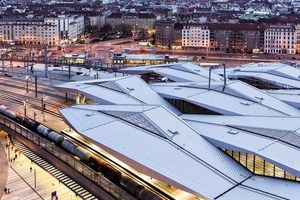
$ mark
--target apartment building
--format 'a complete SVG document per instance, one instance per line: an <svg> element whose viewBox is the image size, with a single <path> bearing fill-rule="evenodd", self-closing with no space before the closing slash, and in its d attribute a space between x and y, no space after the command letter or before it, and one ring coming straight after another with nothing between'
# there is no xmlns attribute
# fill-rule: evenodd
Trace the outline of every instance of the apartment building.
<svg viewBox="0 0 300 200"><path fill-rule="evenodd" d="M297 54L300 54L300 25L296 25L295 28L295 37L294 35L295 39L295 50Z"/></svg>
<svg viewBox="0 0 300 200"><path fill-rule="evenodd" d="M43 18L4 18L0 20L0 43L7 43L12 41L18 44L41 44L56 45L60 44L65 41L75 39L79 35L84 32L84 20L83 16L75 15L60 15L56 16Z"/></svg>
<svg viewBox="0 0 300 200"><path fill-rule="evenodd" d="M294 54L296 53L295 42L295 26L293 25L271 25L265 30L264 41L264 52L268 53L287 54Z"/></svg>
<svg viewBox="0 0 300 200"><path fill-rule="evenodd" d="M69 14L74 15L83 15L84 17L85 25L86 27L90 26L99 29L105 24L105 15L102 13L95 11L89 11L83 10L85 11L79 10L75 11L71 11L67 13Z"/></svg>
<svg viewBox="0 0 300 200"><path fill-rule="evenodd" d="M156 46L160 48L175 49L181 49L182 47L182 31L183 27L182 24L178 23L175 23L175 21L169 20L160 20L155 23L156 37Z"/></svg>
<svg viewBox="0 0 300 200"><path fill-rule="evenodd" d="M194 49L209 48L210 42L210 31L207 26L199 24L183 24L182 35L182 48L187 49Z"/></svg>
<svg viewBox="0 0 300 200"><path fill-rule="evenodd" d="M58 27L53 24L42 19L25 19L17 18L19 19L13 18L5 18L0 20L0 43L8 43L12 41L16 43L23 44L58 44L59 40L58 31Z"/></svg>
<svg viewBox="0 0 300 200"><path fill-rule="evenodd" d="M154 26L154 24L156 20L156 15L155 15L152 13L124 13L118 12L120 13L113 13L109 15L106 19L106 23L111 25L113 27L120 24L127 24L131 26L133 30L134 29L139 29L152 30Z"/></svg>
<svg viewBox="0 0 300 200"><path fill-rule="evenodd" d="M209 24L210 34L210 45L212 49L219 51L234 52L234 53L241 52L239 53L250 52L258 52L263 50L264 34L264 26L260 25L247 23L241 24Z"/></svg>
<svg viewBox="0 0 300 200"><path fill-rule="evenodd" d="M84 25L84 16L80 15L73 15L70 14L66 15L59 15L45 18L45 22L49 22L58 27L58 31L59 31L58 35L59 37L59 41L62 43L66 42L70 40L74 40L80 35L84 33L85 26Z"/></svg>

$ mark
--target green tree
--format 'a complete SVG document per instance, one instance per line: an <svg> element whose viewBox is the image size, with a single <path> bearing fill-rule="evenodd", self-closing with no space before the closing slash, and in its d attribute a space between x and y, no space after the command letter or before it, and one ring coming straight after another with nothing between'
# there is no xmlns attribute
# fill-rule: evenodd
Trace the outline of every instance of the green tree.
<svg viewBox="0 0 300 200"><path fill-rule="evenodd" d="M112 26L110 24L106 24L104 25L100 28L100 32L104 34L107 34L112 32Z"/></svg>
<svg viewBox="0 0 300 200"><path fill-rule="evenodd" d="M131 35L132 33L131 34L132 27L128 24L120 23L122 24L118 24L114 27L114 31L117 32L119 32L124 35Z"/></svg>

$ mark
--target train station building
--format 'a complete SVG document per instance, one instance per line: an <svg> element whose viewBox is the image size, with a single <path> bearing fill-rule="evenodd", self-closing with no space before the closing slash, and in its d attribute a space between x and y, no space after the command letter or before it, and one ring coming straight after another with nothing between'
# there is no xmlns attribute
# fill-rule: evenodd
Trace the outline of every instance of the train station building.
<svg viewBox="0 0 300 200"><path fill-rule="evenodd" d="M239 80L227 80L216 71L206 69L189 63L176 63L165 65L147 66L121 69L122 73L140 75L67 83L55 86L57 90L67 93L77 93L77 97L84 96L94 101L94 105L80 104L61 109L60 111L66 123L82 137L108 153L129 168L137 172L150 182L155 180L178 189L173 198L182 200L187 193L201 199L236 199L236 197L247 199L293 199L300 195L300 172L299 163L300 143L299 124L300 112L295 103L297 99L296 94L285 98L278 98L277 92L259 89ZM292 75L288 73L290 65L274 64L272 74L274 82L281 82L282 78L294 80L294 76L300 75L300 70L296 69ZM155 75L160 77L161 82L146 82L140 78L148 74ZM235 73L234 69L226 73ZM246 66L240 70L247 70ZM294 93L291 89L287 93Z"/></svg>

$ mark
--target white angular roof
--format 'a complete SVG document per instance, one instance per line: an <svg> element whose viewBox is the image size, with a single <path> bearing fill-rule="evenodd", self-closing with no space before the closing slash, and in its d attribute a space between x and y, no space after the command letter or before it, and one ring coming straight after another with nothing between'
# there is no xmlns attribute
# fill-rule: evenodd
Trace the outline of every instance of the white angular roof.
<svg viewBox="0 0 300 200"><path fill-rule="evenodd" d="M133 74L131 75L137 74L141 75L142 74L149 74L147 73L157 74L161 76L162 77L166 77L171 80L176 82L197 81L208 81L209 76L209 72L207 69L203 68L198 65L191 63L173 63L175 64L170 64L156 65L137 67L133 67L121 69L118 71L120 72L128 74ZM213 71L211 74L211 80L214 81L218 81L223 80L223 78L215 73Z"/></svg>
<svg viewBox="0 0 300 200"><path fill-rule="evenodd" d="M136 76L125 76L123 77L112 78L106 79L100 79L92 80L77 82L66 83L59 85L53 86L59 91L68 93L73 92L79 92L85 95L85 96L102 105L122 104L129 105L149 105L147 104L163 105L169 109L176 114L181 114L178 110L172 106L164 99L160 96L150 87L142 80Z"/></svg>
<svg viewBox="0 0 300 200"><path fill-rule="evenodd" d="M194 194L206 196L213 199L236 185L252 175L251 173L204 139L194 130L178 117L162 106L124 106L116 105L110 106L88 105L78 105L67 108L65 108L60 111L66 120L75 130L86 138L92 141L108 152L137 170L154 178Z"/></svg>
<svg viewBox="0 0 300 200"><path fill-rule="evenodd" d="M296 68L286 64L280 63L250 63L237 68L233 68L227 69L227 77L230 79L237 79L241 78L248 79L254 79L277 86L278 87L286 89L296 88L300 89L300 70ZM213 70L217 74L223 74L223 71L221 69Z"/></svg>
<svg viewBox="0 0 300 200"><path fill-rule="evenodd" d="M300 177L300 165L299 167L300 159L300 117L262 117L240 116L218 116L196 115L189 115L185 114L180 116L183 119L197 130L210 142L219 147L252 154L257 155L265 160L298 177Z"/></svg>
<svg viewBox="0 0 300 200"><path fill-rule="evenodd" d="M266 93L288 104L299 109L300 109L300 91L297 89L286 89L282 90L265 90Z"/></svg>
<svg viewBox="0 0 300 200"><path fill-rule="evenodd" d="M68 124L89 140L137 170L152 177L191 193L213 199L233 199L237 197L244 199L291 199L300 195L300 183L265 177L256 176L219 149L219 147L254 154L298 177L300 176L299 159L300 130L299 119L300 115L298 109L281 101L262 91L239 81L227 81L225 88L222 81L212 81L209 91L207 82L172 83L160 83L149 86L139 78L127 76L126 77L70 83L56 87L61 91L66 92L74 91L83 93L101 104L99 105L78 105L62 109L61 112ZM177 109L167 102L164 98L184 100L220 113L225 116L199 115L182 115ZM184 71L181 76L189 76Z"/></svg>
<svg viewBox="0 0 300 200"><path fill-rule="evenodd" d="M255 175L245 181L239 186L234 188L218 197L217 199L224 200L229 200L237 199L249 200L255 200L253 199L265 200L292 199L296 200L299 195L298 186L299 188L299 183L266 177Z"/></svg>
<svg viewBox="0 0 300 200"><path fill-rule="evenodd" d="M223 82L217 81L211 82L211 88L209 91L207 83L199 82L173 83L162 83L152 84L151 87L164 98L179 99L187 101L194 104L224 115L240 115L263 116L300 116L300 111L297 109L273 97L262 91L240 81L228 81L224 88Z"/></svg>
<svg viewBox="0 0 300 200"><path fill-rule="evenodd" d="M191 122L196 122L197 114L187 121L199 131L196 131L175 115L162 106L134 106L108 105L104 106L96 105L77 105L62 109L61 113L72 127L85 138L137 170L149 176L194 194L204 196L211 199L232 199L237 196L246 199L283 199L300 195L300 184L289 181L257 176L253 175L247 170L213 145L240 151L254 149L269 161L277 157L276 162L281 168L289 160L295 163L286 170L292 167L299 173L298 156L294 149L289 147L282 149L282 155L277 151L284 145L271 147L276 141L252 137L237 133L239 139L234 139L235 134L223 133L222 126L224 122L220 119L215 119L220 123L212 127L213 116L202 116L208 120L197 127ZM230 122L238 121L237 126L245 125L249 122L262 127L266 124L263 120L254 120L258 117L251 117L238 120L239 117L219 116L229 120L225 124L231 124ZM292 120L291 127L296 129L297 125ZM278 125L273 128L280 128L280 122L274 121ZM285 126L288 121L288 117L281 125ZM185 119L189 118L188 114L181 116ZM200 137L199 126L203 132ZM203 135L212 145L204 140ZM217 145L222 142L224 146Z"/></svg>

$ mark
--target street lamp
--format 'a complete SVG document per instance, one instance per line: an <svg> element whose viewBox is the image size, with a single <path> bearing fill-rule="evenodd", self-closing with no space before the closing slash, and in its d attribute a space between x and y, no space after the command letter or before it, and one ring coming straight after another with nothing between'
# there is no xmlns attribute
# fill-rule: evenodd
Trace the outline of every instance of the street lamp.
<svg viewBox="0 0 300 200"><path fill-rule="evenodd" d="M10 161L10 142L8 140L7 152L8 150L8 161Z"/></svg>
<svg viewBox="0 0 300 200"><path fill-rule="evenodd" d="M36 189L36 168L34 168L34 186Z"/></svg>
<svg viewBox="0 0 300 200"><path fill-rule="evenodd" d="M44 59L45 69L45 78L48 78L48 73L47 75L48 71L48 54L47 56L48 52L48 45L47 44L43 47L44 49L45 55Z"/></svg>

